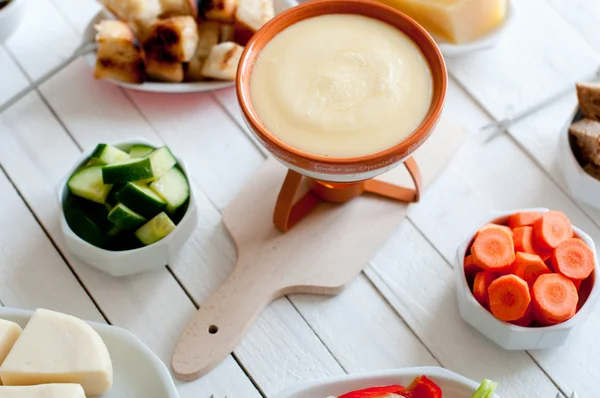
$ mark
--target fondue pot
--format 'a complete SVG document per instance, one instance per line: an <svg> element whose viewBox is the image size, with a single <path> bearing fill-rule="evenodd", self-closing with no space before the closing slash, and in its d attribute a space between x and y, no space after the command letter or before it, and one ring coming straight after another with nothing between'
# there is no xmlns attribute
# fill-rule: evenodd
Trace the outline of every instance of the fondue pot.
<svg viewBox="0 0 600 398"><path fill-rule="evenodd" d="M408 16L390 7L367 0L314 0L289 9L278 15L256 32L245 48L240 61L236 81L237 96L245 122L261 144L280 162L289 169L276 203L273 220L277 228L285 232L307 215L322 201L341 203L346 202L366 192L405 202L415 202L419 200L421 180L418 166L411 155L431 134L440 116L444 103L447 84L447 70L442 54L432 37L418 24ZM385 22L399 29L415 42L429 64L432 76L433 89L430 107L423 121L405 140L390 148L370 155L347 158L334 158L314 155L295 148L278 139L261 121L253 106L250 91L250 82L254 64L262 49L280 32L298 21L326 14L358 14ZM405 165L414 182L414 188L407 188L377 180L373 178L401 164ZM296 197L304 183L310 188L298 201Z"/></svg>

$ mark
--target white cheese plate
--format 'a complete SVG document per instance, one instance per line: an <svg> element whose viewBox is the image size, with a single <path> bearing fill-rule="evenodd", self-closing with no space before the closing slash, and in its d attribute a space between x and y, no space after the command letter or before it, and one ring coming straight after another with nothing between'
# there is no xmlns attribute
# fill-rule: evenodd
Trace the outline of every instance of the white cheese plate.
<svg viewBox="0 0 600 398"><path fill-rule="evenodd" d="M496 46L506 31L513 23L516 17L516 11L515 0L508 0L508 8L506 18L503 24L493 31L476 40L462 44L455 44L451 43L446 40L437 37L433 37L442 53L445 57L452 57L464 55L471 53L488 49ZM276 13L282 12L287 9L311 0L274 0Z"/></svg>
<svg viewBox="0 0 600 398"><path fill-rule="evenodd" d="M113 367L113 385L109 391L100 397L104 398L179 398L178 394L168 369L160 359L136 337L128 331L118 327L92 322L86 322L98 332L108 349ZM18 323L21 327L25 327L32 315L32 311L0 307L0 318Z"/></svg>
<svg viewBox="0 0 600 398"><path fill-rule="evenodd" d="M171 83L165 82L146 82L139 84L133 84L107 79L106 81L128 89L148 92L171 93L187 93L211 91L231 86L235 83L232 81L216 81L194 82ZM106 11L102 10L92 18L84 31L82 41L84 43L94 43L96 32L94 26L102 20L111 19L115 19L112 15ZM94 70L97 57L94 51L83 56L92 71Z"/></svg>
<svg viewBox="0 0 600 398"><path fill-rule="evenodd" d="M275 398L319 398L336 397L348 392L378 386L398 384L408 386L416 377L424 375L436 383L442 390L443 398L470 398L477 389L480 383L471 380L441 367L416 367L381 371L371 373L343 376L310 382L289 388L276 395ZM495 394L493 398L500 398Z"/></svg>

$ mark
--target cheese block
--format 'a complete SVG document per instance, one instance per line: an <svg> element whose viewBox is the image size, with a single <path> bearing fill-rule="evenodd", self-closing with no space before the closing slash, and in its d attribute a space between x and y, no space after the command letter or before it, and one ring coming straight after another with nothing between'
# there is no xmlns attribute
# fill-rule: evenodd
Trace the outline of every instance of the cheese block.
<svg viewBox="0 0 600 398"><path fill-rule="evenodd" d="M59 384L47 384L31 386L0 386L0 398L86 398L83 388L78 384L57 383Z"/></svg>
<svg viewBox="0 0 600 398"><path fill-rule="evenodd" d="M88 396L100 395L105 392L111 387L113 379L112 365L108 350L101 338L93 328L83 321L72 316L44 309L38 309L31 318L0 368L0 377L4 385L20 386L53 383L80 383Z"/></svg>
<svg viewBox="0 0 600 398"><path fill-rule="evenodd" d="M507 12L507 0L376 0L379 2L391 6L408 15L419 23L431 34L445 39L456 44L462 44L479 38L499 27L504 22Z"/></svg>
<svg viewBox="0 0 600 398"><path fill-rule="evenodd" d="M20 326L13 322L6 320L0 319L0 364L4 363L4 360L15 343L20 335L22 330Z"/></svg>

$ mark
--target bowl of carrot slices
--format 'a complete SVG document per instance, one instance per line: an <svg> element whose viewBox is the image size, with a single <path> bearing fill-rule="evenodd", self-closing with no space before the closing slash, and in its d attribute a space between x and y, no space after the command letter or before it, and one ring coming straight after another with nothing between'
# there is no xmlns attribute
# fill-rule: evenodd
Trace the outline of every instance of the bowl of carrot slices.
<svg viewBox="0 0 600 398"><path fill-rule="evenodd" d="M597 300L600 291L595 283L599 268L594 242L586 233L574 226L563 212L542 208L536 208L499 213L478 229L458 248L456 261L457 299L461 317L470 325L501 347L509 350L546 349L563 345L573 327L583 323Z"/></svg>

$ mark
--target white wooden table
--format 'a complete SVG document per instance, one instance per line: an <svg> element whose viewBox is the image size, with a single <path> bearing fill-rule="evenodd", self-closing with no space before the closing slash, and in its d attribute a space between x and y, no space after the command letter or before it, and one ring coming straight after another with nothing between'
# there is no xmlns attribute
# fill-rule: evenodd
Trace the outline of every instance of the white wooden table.
<svg viewBox="0 0 600 398"><path fill-rule="evenodd" d="M600 307L570 339L565 347L542 352L509 352L501 350L466 325L459 316L453 292L452 261L458 242L491 211L536 206L560 209L600 243L600 213L571 200L555 164L559 132L576 102L573 94L514 126L508 133L486 144L476 132L480 126L505 116L510 106L518 111L591 73L600 63L600 3L596 0L520 0L517 24L495 49L448 61L451 78L446 113L473 132L469 140L404 221L352 285L338 297L294 296L279 299L267 308L239 347L216 370L194 382L177 384L182 398L267 397L294 383L338 374L421 365L440 365L477 380L487 377L500 381L502 397L553 398L558 391L568 395L575 388L582 398L598 398L600 390ZM242 127L233 88L211 93L171 96L126 91L105 82L94 80L85 62L79 59L0 116L0 305L30 309L43 306L91 320L110 323L130 329L168 364L177 338L199 304L224 280L234 265L236 253L220 221L220 212L265 158ZM124 278L112 278L78 261L67 250L60 231L55 191L58 183L85 146L137 136L167 144L188 162L199 201L200 225L177 262L157 271ZM99 7L91 0L31 0L25 23L5 46L0 46L0 104L70 54L78 43L81 31Z"/></svg>

